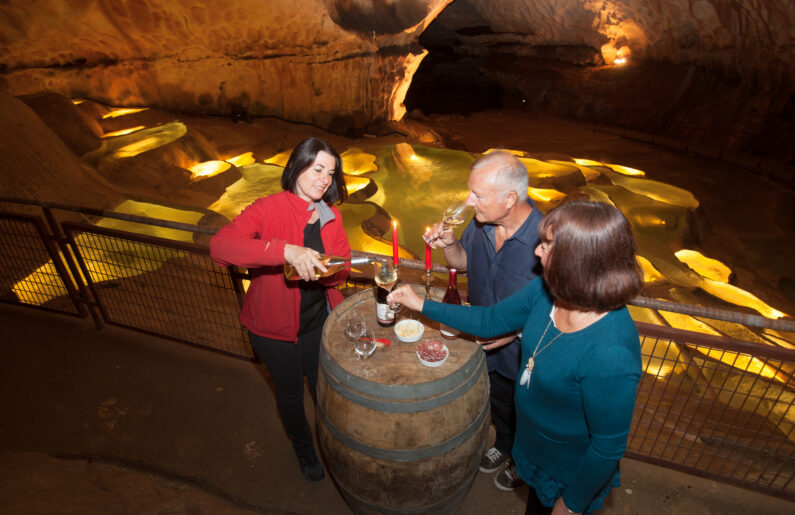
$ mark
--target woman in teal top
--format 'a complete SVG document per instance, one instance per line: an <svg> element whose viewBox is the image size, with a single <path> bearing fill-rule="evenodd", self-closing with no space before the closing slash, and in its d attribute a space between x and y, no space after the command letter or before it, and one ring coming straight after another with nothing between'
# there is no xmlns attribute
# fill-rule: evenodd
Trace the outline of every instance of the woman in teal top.
<svg viewBox="0 0 795 515"><path fill-rule="evenodd" d="M581 201L567 203L549 212L538 226L541 243L535 250L544 268L543 279L534 280L517 293L490 307L447 305L421 299L408 287L397 288L390 298L454 328L481 337L490 337L522 329L521 365L514 397L517 410L516 437L512 453L520 477L536 491L529 494L527 512L561 514L591 512L600 509L609 489L620 484L618 463L625 451L641 369L639 337L625 304L638 293L643 283L635 257L635 242L627 220L617 209L607 204Z"/></svg>

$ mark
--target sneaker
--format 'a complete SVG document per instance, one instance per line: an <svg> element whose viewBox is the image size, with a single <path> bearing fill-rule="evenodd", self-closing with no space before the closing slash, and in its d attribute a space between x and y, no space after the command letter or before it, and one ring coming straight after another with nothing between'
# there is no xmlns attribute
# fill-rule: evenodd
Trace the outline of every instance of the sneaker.
<svg viewBox="0 0 795 515"><path fill-rule="evenodd" d="M495 448L494 446L486 450L481 460L479 468L480 472L489 473L493 472L500 468L504 462L510 458L509 453L504 453Z"/></svg>
<svg viewBox="0 0 795 515"><path fill-rule="evenodd" d="M324 470L322 465L314 453L311 455L298 457L301 473L308 481L317 482L324 478Z"/></svg>
<svg viewBox="0 0 795 515"><path fill-rule="evenodd" d="M513 491L518 489L523 483L517 473L513 463L509 463L494 479L494 484L499 490L506 491Z"/></svg>

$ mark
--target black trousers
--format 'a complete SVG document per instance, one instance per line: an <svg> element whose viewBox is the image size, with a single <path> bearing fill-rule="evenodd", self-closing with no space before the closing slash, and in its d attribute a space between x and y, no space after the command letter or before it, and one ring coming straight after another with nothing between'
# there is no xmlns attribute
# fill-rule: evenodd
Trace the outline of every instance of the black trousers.
<svg viewBox="0 0 795 515"><path fill-rule="evenodd" d="M277 407L286 433L292 442L296 456L306 456L314 453L312 433L305 414L303 401L304 395L304 375L308 381L312 398L316 400L316 389L318 373L318 363L323 325L316 329L298 336L297 343L270 339L249 332L250 342L254 351L267 368L276 388Z"/></svg>
<svg viewBox="0 0 795 515"><path fill-rule="evenodd" d="M549 508L543 505L539 499L534 488L530 487L528 495L528 498L525 515L550 515L552 511L552 508Z"/></svg>
<svg viewBox="0 0 795 515"><path fill-rule="evenodd" d="M496 435L495 446L500 452L510 454L512 449L514 438L516 422L516 414L513 397L515 381L507 378L495 371L489 372L491 417L496 429Z"/></svg>

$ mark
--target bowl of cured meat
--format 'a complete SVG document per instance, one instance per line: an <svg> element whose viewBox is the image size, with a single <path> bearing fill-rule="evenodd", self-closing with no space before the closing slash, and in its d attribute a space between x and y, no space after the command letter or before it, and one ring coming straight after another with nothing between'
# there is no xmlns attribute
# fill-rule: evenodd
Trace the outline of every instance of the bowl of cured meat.
<svg viewBox="0 0 795 515"><path fill-rule="evenodd" d="M441 366L447 359L449 355L449 349L440 340L432 339L425 339L417 347L417 357L424 366L433 367Z"/></svg>

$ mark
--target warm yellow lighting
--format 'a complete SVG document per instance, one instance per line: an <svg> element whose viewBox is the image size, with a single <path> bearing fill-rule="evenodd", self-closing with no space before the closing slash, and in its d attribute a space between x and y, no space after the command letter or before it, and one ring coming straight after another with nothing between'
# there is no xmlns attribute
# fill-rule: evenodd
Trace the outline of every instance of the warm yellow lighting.
<svg viewBox="0 0 795 515"><path fill-rule="evenodd" d="M700 275L709 279L720 282L728 283L731 272L731 269L718 260L709 258L694 250L683 249L675 252L676 257Z"/></svg>
<svg viewBox="0 0 795 515"><path fill-rule="evenodd" d="M114 158L120 158L131 157L152 149L158 148L174 141L186 134L187 130L186 126L177 120L169 123L113 138L103 139L102 144L96 149L82 156L83 160L92 161L107 156Z"/></svg>
<svg viewBox="0 0 795 515"><path fill-rule="evenodd" d="M664 323L655 310L648 308L630 305L626 305L632 319L637 322L642 322L657 325L664 325Z"/></svg>
<svg viewBox="0 0 795 515"><path fill-rule="evenodd" d="M698 201L691 192L668 184L657 181L627 176L619 173L612 173L612 168L605 173L616 186L620 186L636 194L645 196L657 201L673 205L692 209L696 209L699 205Z"/></svg>
<svg viewBox="0 0 795 515"><path fill-rule="evenodd" d="M178 251L161 248L155 248L144 244L96 235L89 233L76 235L75 241L84 259L92 280L97 282L135 276L158 269L166 260L183 255ZM14 285L13 290L22 301L29 304L41 305L53 299L67 294L51 260ZM127 200L113 210L118 213L130 214L191 224L196 224L205 215L202 211L177 209L159 205ZM97 221L97 226L184 242L193 242L193 233L185 231L142 224L111 218L104 218Z"/></svg>
<svg viewBox="0 0 795 515"><path fill-rule="evenodd" d="M607 166L617 172L630 176L644 176L645 172L634 168L628 167L622 165L612 164L607 164Z"/></svg>
<svg viewBox="0 0 795 515"><path fill-rule="evenodd" d="M110 118L114 118L143 111L148 110L148 108L127 108L123 109L118 109L105 114L101 117L104 119Z"/></svg>
<svg viewBox="0 0 795 515"><path fill-rule="evenodd" d="M658 282L666 280L665 276L656 269L649 260L639 255L636 258L636 259L643 273L643 279L644 283L651 283Z"/></svg>
<svg viewBox="0 0 795 515"><path fill-rule="evenodd" d="M615 59L614 64L619 65L621 65L626 64L627 60L625 57L620 57Z"/></svg>
<svg viewBox="0 0 795 515"><path fill-rule="evenodd" d="M404 71L402 79L398 80L395 85L390 96L389 103L389 119L393 121L401 121L406 112L406 109L403 103L407 92L412 81L413 76L423 59L429 52L423 49L419 54L409 54L404 57Z"/></svg>
<svg viewBox="0 0 795 515"><path fill-rule="evenodd" d="M414 161L417 157L412 146L410 144L403 142L395 144L395 151L400 161L404 163L407 161Z"/></svg>
<svg viewBox="0 0 795 515"><path fill-rule="evenodd" d="M533 200L543 202L552 202L562 200L566 195L558 190L550 189L534 188L530 187L528 190L528 194Z"/></svg>
<svg viewBox="0 0 795 515"><path fill-rule="evenodd" d="M224 161L213 160L199 163L189 168L192 174L192 179L200 178L205 178L217 175L231 168L231 163Z"/></svg>
<svg viewBox="0 0 795 515"><path fill-rule="evenodd" d="M288 160L292 152L292 148L291 150L285 151L275 155L269 158L262 161L267 164L274 164L283 167L285 167Z"/></svg>
<svg viewBox="0 0 795 515"><path fill-rule="evenodd" d="M579 158L573 158L573 161L577 164L585 166L603 166L603 163L598 161L594 161L589 159Z"/></svg>
<svg viewBox="0 0 795 515"><path fill-rule="evenodd" d="M700 285L702 289L713 295L726 301L741 306L746 306L758 312L767 318L776 319L787 316L786 314L770 306L754 295L733 285L704 278Z"/></svg>
<svg viewBox="0 0 795 515"><path fill-rule="evenodd" d="M73 99L71 100L73 104L78 105L84 102L86 100L82 99Z"/></svg>
<svg viewBox="0 0 795 515"><path fill-rule="evenodd" d="M496 152L505 152L513 155L519 157L525 157L528 155L527 152L518 150L496 148L491 148L482 153L485 155L490 154Z"/></svg>
<svg viewBox="0 0 795 515"><path fill-rule="evenodd" d="M766 377L772 379L777 377L776 371L759 360L751 356L714 348L706 349L698 347L698 350L711 357L733 367ZM707 324L689 315L660 311L660 315L673 327L690 331L720 336L720 333Z"/></svg>
<svg viewBox="0 0 795 515"><path fill-rule="evenodd" d="M120 136L128 134L141 130L146 127L142 125L134 127L120 130L104 134L101 138L108 138Z"/></svg>
<svg viewBox="0 0 795 515"><path fill-rule="evenodd" d="M359 175L367 173L378 171L378 166L375 162L376 156L361 149L357 148L350 148L341 154L343 170L346 175Z"/></svg>
<svg viewBox="0 0 795 515"><path fill-rule="evenodd" d="M350 176L345 173L345 181L346 189L349 195L354 193L364 188L371 183L371 179L364 177Z"/></svg>
<svg viewBox="0 0 795 515"><path fill-rule="evenodd" d="M234 157L224 160L238 167L250 165L256 162L253 156L253 152L246 152L246 153L238 155Z"/></svg>

